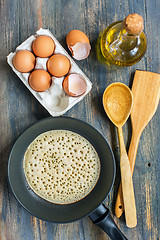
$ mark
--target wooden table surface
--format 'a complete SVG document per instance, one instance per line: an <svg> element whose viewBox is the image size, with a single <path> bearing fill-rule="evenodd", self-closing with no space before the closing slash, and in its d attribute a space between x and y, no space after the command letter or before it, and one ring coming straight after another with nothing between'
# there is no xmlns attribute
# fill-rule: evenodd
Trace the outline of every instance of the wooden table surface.
<svg viewBox="0 0 160 240"><path fill-rule="evenodd" d="M136 69L145 70L160 73L160 1L156 0L84 0L61 0L57 1L47 0L1 0L0 7L0 121L0 159L1 163L0 172L0 239L5 240L30 240L34 239L39 240L91 240L110 239L107 235L96 226L94 226L88 217L73 223L67 224L56 224L43 221L31 216L16 200L10 188L7 177L7 168L8 158L12 147L15 141L25 128L36 122L49 116L49 114L38 102L15 74L6 61L6 57L11 51L15 51L16 47L41 27L49 29L59 41L66 50L65 38L68 32L73 29L78 29L84 31L90 39L92 48L90 56L85 60L81 61L77 61L78 66L82 69L92 82L93 86L92 91L80 102L71 109L65 115L83 120L96 128L108 141L111 146L116 158L117 172L114 186L109 196L105 201L111 211L115 221L128 239L159 240L160 212L160 184L158 176L160 172L160 115L160 105L156 113L145 129L141 137L138 150L133 178L135 193L137 212L138 224L136 228L132 229L127 228L125 224L124 215L118 220L114 214L114 207L120 178L119 161L119 147L116 129L106 116L103 109L102 102L102 95L105 88L110 84L117 81L124 83L130 87L132 86L133 77ZM100 61L101 57L98 52L97 41L99 34L110 24L115 21L123 19L127 14L136 12L143 16L145 32L148 39L148 46L146 54L142 60L137 64L131 67L123 68L106 66ZM131 125L129 120L124 127L125 142L128 149L131 135Z"/></svg>

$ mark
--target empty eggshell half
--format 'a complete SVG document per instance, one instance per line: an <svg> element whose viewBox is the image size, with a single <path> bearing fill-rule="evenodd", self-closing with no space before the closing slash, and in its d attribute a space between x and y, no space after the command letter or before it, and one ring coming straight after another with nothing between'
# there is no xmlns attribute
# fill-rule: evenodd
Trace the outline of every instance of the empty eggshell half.
<svg viewBox="0 0 160 240"><path fill-rule="evenodd" d="M71 73L73 74L69 74L63 81L63 90L69 95L73 97L77 97L85 93L86 92L87 86L85 80L81 75L76 73Z"/></svg>
<svg viewBox="0 0 160 240"><path fill-rule="evenodd" d="M73 30L69 32L66 38L66 42L68 47L71 52L73 57L77 60L81 60L87 58L89 54L91 49L91 45L90 45L88 37L81 31L79 30Z"/></svg>

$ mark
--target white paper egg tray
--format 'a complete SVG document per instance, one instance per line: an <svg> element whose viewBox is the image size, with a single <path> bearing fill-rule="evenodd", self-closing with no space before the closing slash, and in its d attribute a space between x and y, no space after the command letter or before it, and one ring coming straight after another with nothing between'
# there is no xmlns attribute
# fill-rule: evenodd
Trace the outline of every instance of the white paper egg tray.
<svg viewBox="0 0 160 240"><path fill-rule="evenodd" d="M35 35L30 36L27 40L17 47L15 52L11 52L7 57L7 61L10 66L11 66L13 71L18 75L21 80L25 85L48 112L53 116L59 116L64 114L65 113L77 103L80 101L88 94L92 87L92 83L91 82L83 72L77 65L53 35L48 29L42 29L42 28L37 31ZM21 73L16 70L13 65L12 62L13 57L16 53L16 51L21 50L31 50L32 43L33 41L38 35L45 35L49 36L54 40L55 44L55 49L54 54L59 53L64 55L70 60L71 66L69 73L77 73L81 75L85 80L87 85L87 89L85 93L81 96L77 97L72 97L68 95L63 91L62 84L64 77L58 78L52 76L52 84L50 88L44 92L37 92L32 89L29 85L28 82L28 78L30 73ZM35 69L42 69L47 70L46 65L48 58L38 58L37 56L36 60L36 64Z"/></svg>

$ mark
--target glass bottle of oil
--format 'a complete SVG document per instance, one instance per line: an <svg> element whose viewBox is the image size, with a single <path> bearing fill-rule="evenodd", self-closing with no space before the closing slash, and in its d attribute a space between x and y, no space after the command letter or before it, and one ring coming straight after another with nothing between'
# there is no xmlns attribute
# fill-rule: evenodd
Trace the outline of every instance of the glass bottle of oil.
<svg viewBox="0 0 160 240"><path fill-rule="evenodd" d="M119 21L112 24L108 27L107 27L103 33L100 41L100 45L102 53L105 58L109 64L112 64L122 66L130 66L135 64L141 60L141 59L144 55L146 51L147 46L147 42L145 33L143 31L143 18L139 15L135 13L136 14L130 14L123 20L125 21Z"/></svg>

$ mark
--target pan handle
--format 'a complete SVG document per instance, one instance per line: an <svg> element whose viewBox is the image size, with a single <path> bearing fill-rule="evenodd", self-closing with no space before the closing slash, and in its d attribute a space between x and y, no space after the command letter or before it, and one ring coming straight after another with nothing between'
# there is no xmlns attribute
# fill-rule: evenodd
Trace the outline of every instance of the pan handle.
<svg viewBox="0 0 160 240"><path fill-rule="evenodd" d="M105 231L112 240L127 240L127 239L119 229L115 223L112 217L111 216L108 208L106 208L104 204L102 204L92 212L89 216L93 222L95 224L99 227Z"/></svg>

